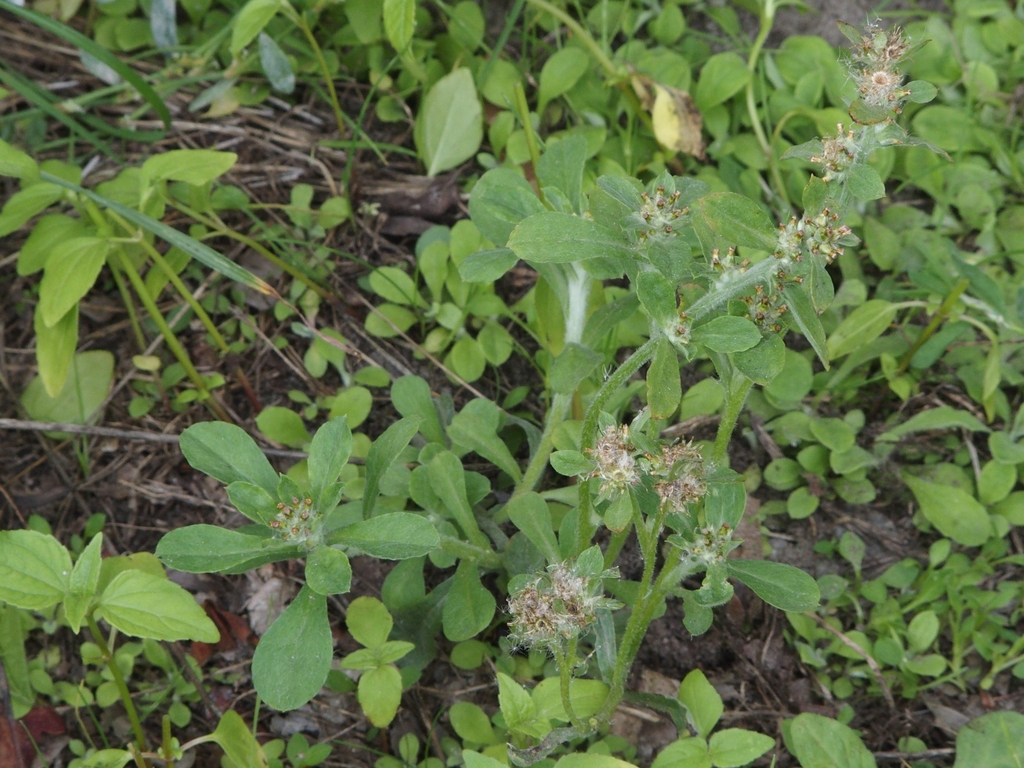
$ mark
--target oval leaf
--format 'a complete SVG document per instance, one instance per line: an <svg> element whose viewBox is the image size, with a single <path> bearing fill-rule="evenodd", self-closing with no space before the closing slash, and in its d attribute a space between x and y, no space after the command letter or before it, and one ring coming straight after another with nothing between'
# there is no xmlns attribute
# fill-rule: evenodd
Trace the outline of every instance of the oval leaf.
<svg viewBox="0 0 1024 768"><path fill-rule="evenodd" d="M809 575L798 568L785 564L761 560L735 560L727 562L729 573L750 588L767 603L784 611L799 612L815 609L820 601L820 592L816 581Z"/></svg>

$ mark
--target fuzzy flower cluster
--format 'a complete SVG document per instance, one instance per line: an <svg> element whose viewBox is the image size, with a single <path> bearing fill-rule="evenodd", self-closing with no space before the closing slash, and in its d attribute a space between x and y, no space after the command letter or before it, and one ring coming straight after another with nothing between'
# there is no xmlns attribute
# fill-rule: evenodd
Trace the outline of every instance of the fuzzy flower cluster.
<svg viewBox="0 0 1024 768"><path fill-rule="evenodd" d="M813 162L823 166L825 172L822 176L822 180L826 182L844 175L854 163L857 155L858 147L857 137L853 130L844 131L841 122L837 127L836 135L822 140L822 152L809 158Z"/></svg>
<svg viewBox="0 0 1024 768"><path fill-rule="evenodd" d="M663 446L659 455L645 457L649 475L660 480L653 486L664 508L674 512L683 512L688 504L697 502L707 494L707 484L705 478L705 468L700 449L691 442Z"/></svg>
<svg viewBox="0 0 1024 768"><path fill-rule="evenodd" d="M690 559L708 566L724 562L728 552L736 546L731 544L733 529L726 525L722 525L719 529L705 528L698 530L693 541L682 544L675 540L676 545L681 547Z"/></svg>
<svg viewBox="0 0 1024 768"><path fill-rule="evenodd" d="M677 191L667 195L664 186L658 186L653 195L646 192L641 193L641 206L637 214L647 228L640 231L639 235L641 242L660 233L672 235L676 220L690 210L685 207L679 207L678 203L681 193Z"/></svg>
<svg viewBox="0 0 1024 768"><path fill-rule="evenodd" d="M805 251L815 256L823 256L828 265L845 251L839 242L853 233L849 227L838 223L839 214L826 207L817 216L792 217L789 222L779 225L779 231L777 248L774 254L775 258L797 262L801 261Z"/></svg>
<svg viewBox="0 0 1024 768"><path fill-rule="evenodd" d="M586 449L598 466L587 476L601 478L600 495L606 497L618 496L640 481L640 474L634 454L634 449L630 441L629 427L625 425L616 426L612 425L606 428L593 448Z"/></svg>
<svg viewBox="0 0 1024 768"><path fill-rule="evenodd" d="M788 312L788 307L783 301L782 293L765 288L761 283L755 287L754 295L744 297L743 301L749 306L749 319L763 331L768 332L781 332L783 328L781 321L782 317Z"/></svg>
<svg viewBox="0 0 1024 768"><path fill-rule="evenodd" d="M277 504L277 514L268 524L274 531L277 538L297 543L304 543L312 534L312 528L318 517L318 513L313 508L313 500L308 497L304 499L292 498L290 506L282 502Z"/></svg>
<svg viewBox="0 0 1024 768"><path fill-rule="evenodd" d="M551 566L512 593L508 603L508 611L513 616L509 626L511 639L518 644L528 647L552 650L561 647L567 641L578 636L596 621L598 610L619 608L621 604L600 594L601 578L618 578L618 569L606 570L594 578L581 574L572 560Z"/></svg>
<svg viewBox="0 0 1024 768"><path fill-rule="evenodd" d="M902 87L903 77L898 64L909 53L911 46L904 36L901 28L897 27L886 32L875 26L869 26L859 42L854 44L851 50L851 70L861 98L867 104L874 107L890 108L899 114L901 103L910 93Z"/></svg>

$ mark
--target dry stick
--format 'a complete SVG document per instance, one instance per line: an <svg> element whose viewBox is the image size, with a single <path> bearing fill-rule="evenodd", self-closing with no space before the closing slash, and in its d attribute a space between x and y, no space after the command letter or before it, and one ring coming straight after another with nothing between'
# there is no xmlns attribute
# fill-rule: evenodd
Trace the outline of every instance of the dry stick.
<svg viewBox="0 0 1024 768"><path fill-rule="evenodd" d="M179 435L159 433L137 430L129 430L107 427L62 423L47 422L0 418L0 430L47 431L72 433L132 440L138 440L178 445ZM302 459L309 455L305 452L259 447L267 455L276 457Z"/></svg>
<svg viewBox="0 0 1024 768"><path fill-rule="evenodd" d="M805 612L805 615L813 619L821 626L829 632L833 634L844 644L862 656L870 668L882 692L890 710L895 712L896 706L892 693L885 680L880 667L875 659L870 655L855 641L839 630L827 623L823 618L812 612Z"/></svg>

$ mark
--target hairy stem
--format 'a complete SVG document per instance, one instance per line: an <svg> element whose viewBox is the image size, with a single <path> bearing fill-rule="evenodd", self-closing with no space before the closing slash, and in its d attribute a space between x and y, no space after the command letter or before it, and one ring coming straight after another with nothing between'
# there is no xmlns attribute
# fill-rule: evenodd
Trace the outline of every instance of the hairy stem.
<svg viewBox="0 0 1024 768"><path fill-rule="evenodd" d="M748 394L753 384L751 380L744 378L739 384L727 383L727 392L725 408L720 421L714 445L712 458L715 463L721 463L727 456L729 443Z"/></svg>

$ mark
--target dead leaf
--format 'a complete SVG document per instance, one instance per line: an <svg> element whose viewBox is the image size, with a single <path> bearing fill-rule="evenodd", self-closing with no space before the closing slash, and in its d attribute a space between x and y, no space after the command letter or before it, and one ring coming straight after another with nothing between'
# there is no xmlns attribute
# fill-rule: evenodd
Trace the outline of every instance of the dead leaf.
<svg viewBox="0 0 1024 768"><path fill-rule="evenodd" d="M689 154L701 161L705 158L705 146L702 135L703 119L693 99L688 92L658 83L643 75L633 74L632 84L643 105L650 113L655 136L661 146L667 150Z"/></svg>

